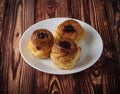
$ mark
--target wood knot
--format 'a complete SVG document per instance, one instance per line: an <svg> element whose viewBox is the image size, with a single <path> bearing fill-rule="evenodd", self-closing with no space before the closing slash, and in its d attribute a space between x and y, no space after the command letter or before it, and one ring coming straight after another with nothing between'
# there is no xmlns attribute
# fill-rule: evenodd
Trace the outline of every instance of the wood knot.
<svg viewBox="0 0 120 94"><path fill-rule="evenodd" d="M18 31L16 34L16 37L20 36L19 35Z"/></svg>
<svg viewBox="0 0 120 94"><path fill-rule="evenodd" d="M48 0L45 6L46 11L49 17L55 17L55 10L57 9L58 5L58 3L54 0Z"/></svg>

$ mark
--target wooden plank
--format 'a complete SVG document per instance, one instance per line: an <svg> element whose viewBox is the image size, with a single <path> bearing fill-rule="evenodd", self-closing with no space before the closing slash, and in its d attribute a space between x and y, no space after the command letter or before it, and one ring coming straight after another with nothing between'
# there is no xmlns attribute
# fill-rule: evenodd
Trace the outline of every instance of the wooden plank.
<svg viewBox="0 0 120 94"><path fill-rule="evenodd" d="M28 27L34 23L34 9L29 10L31 7L34 8L34 0L30 2L26 0L24 1L14 0L6 0L5 5L5 10L3 26L3 31L1 45L2 43L1 48L0 59L1 64L0 69L2 69L0 72L2 76L0 82L2 85L0 89L1 92L2 90L4 94L8 94L6 93L12 94L16 94L25 92L31 94L29 93L34 94L30 91L34 91L35 90L31 87L33 83L34 71L33 68L32 68L27 65L25 66L24 62L20 55L19 50L19 41L21 37L21 36L27 27ZM31 14L32 12L33 14L33 15ZM32 15L27 15L30 14ZM29 71L26 71L27 70ZM27 80L28 79L30 80ZM25 84L26 83L28 84Z"/></svg>
<svg viewBox="0 0 120 94"><path fill-rule="evenodd" d="M119 76L118 76L120 72L119 72L117 67L117 63L119 63L118 59L116 55L116 48L113 34L110 33L112 32L109 23L108 18L106 14L109 11L106 11L106 7L107 0L106 2L102 0L101 1L91 0L92 4L93 5L89 5L90 7L86 9L90 9L90 13L91 12L95 14L90 14L86 15L87 17L87 21L90 21L88 19L90 15L90 19L95 19L90 22L90 23L94 24L93 25L97 30L101 36L103 40L104 46L104 50L102 56L99 60L95 65L88 69L83 72L84 76L81 76L80 79L84 79L84 81L81 81L80 84L81 88L85 91L82 91L83 94L86 93L92 94L93 93L102 94L100 93L108 94L119 93L120 81ZM108 6L108 10L109 8L111 6ZM88 4L83 4L86 5ZM90 2L89 4L91 4ZM93 15L95 16L92 16ZM113 66L115 67L112 67ZM83 83L84 82L86 83Z"/></svg>
<svg viewBox="0 0 120 94"><path fill-rule="evenodd" d="M119 55L120 51L120 1L115 0L111 0L111 2L107 3L105 7L106 15L107 17L108 15L108 19L107 19L109 23L109 28L111 29L111 33L115 46L116 50L115 48L116 52L116 56L118 57L119 63L120 61L120 53ZM120 63L119 64L120 66Z"/></svg>
<svg viewBox="0 0 120 94"><path fill-rule="evenodd" d="M1 63L2 53L1 48L2 34L3 33L2 26L4 16L5 4L5 0L2 1L0 0L0 91L1 93L3 86L2 88L3 81L2 83L3 75L2 71L3 67L3 64Z"/></svg>
<svg viewBox="0 0 120 94"><path fill-rule="evenodd" d="M23 63L22 66L20 78L19 85L19 93L22 94L35 94L35 84L36 86L35 81L36 77L35 79L35 74L36 70L30 66L22 59L21 63L22 62ZM22 33L26 31L25 30L33 24L35 23L35 13L34 15L35 11L35 0L23 0L22 3L23 7L22 5L22 11L21 16L22 14Z"/></svg>

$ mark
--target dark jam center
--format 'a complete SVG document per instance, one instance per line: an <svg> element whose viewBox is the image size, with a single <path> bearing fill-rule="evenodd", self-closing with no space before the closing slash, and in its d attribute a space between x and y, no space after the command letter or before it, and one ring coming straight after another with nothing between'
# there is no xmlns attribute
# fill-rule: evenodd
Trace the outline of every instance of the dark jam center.
<svg viewBox="0 0 120 94"><path fill-rule="evenodd" d="M66 49L70 49L71 45L68 41L62 41L61 43L60 41L60 46Z"/></svg>
<svg viewBox="0 0 120 94"><path fill-rule="evenodd" d="M40 50L42 48L40 47L36 47L37 50Z"/></svg>
<svg viewBox="0 0 120 94"><path fill-rule="evenodd" d="M39 33L38 36L38 38L47 38L49 36L45 33Z"/></svg>
<svg viewBox="0 0 120 94"><path fill-rule="evenodd" d="M66 26L64 26L63 30L67 32L70 32L75 31L74 27L70 25Z"/></svg>

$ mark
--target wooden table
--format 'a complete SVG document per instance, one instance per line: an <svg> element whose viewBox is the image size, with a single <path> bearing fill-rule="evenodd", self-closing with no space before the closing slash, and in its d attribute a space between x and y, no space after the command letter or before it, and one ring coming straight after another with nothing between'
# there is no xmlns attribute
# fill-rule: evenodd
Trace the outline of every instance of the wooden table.
<svg viewBox="0 0 120 94"><path fill-rule="evenodd" d="M120 94L120 37L120 0L0 0L0 94ZM33 24L39 21L50 18L54 18L55 17L69 17L78 19L83 21L93 26L98 32L101 36L103 40L104 46L103 52L101 58L91 67L81 72L75 74L67 75L53 75L45 73L38 71L27 64L22 58L20 54L18 45L21 37L23 33L29 27Z"/></svg>

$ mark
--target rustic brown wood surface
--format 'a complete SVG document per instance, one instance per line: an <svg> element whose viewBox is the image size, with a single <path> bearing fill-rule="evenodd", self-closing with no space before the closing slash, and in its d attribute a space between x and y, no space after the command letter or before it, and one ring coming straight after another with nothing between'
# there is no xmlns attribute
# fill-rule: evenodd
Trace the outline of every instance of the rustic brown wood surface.
<svg viewBox="0 0 120 94"><path fill-rule="evenodd" d="M120 0L0 0L0 94L120 94ZM22 58L20 54L18 45L21 37L23 33L29 27L33 24L39 21L54 17L69 17L78 19L84 21L92 26L98 31L101 36L103 40L104 45L104 49L101 58L91 67L81 72L75 74L67 75L53 75L41 72L29 66Z"/></svg>

